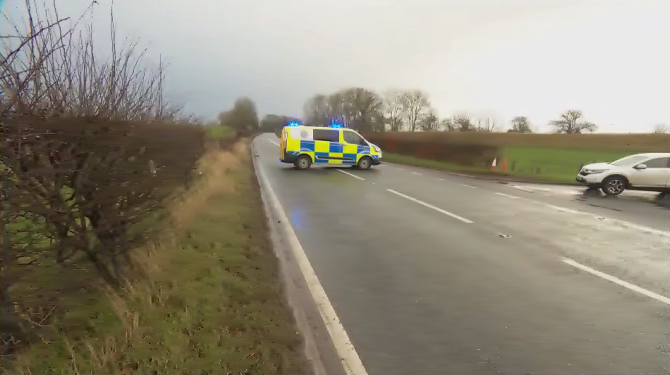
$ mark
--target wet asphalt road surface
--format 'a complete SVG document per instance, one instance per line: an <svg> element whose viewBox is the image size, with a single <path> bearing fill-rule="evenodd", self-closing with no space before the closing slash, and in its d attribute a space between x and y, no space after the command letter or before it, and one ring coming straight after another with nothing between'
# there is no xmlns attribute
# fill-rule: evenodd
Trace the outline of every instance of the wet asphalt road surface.
<svg viewBox="0 0 670 375"><path fill-rule="evenodd" d="M668 374L669 327L668 298L670 212L651 203L651 195L633 194L616 198L585 197L574 187L503 183L388 163L368 171L345 168L314 167L304 172L279 162L278 138L268 133L254 140L259 163L277 195L315 271L369 374Z"/></svg>

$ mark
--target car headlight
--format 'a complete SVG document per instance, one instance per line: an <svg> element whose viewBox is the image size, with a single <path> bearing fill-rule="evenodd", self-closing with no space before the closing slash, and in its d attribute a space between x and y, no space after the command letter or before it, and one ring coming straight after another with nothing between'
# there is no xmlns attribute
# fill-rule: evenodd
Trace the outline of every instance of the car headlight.
<svg viewBox="0 0 670 375"><path fill-rule="evenodd" d="M584 172L587 174L596 174L601 173L605 171L605 169L584 169Z"/></svg>

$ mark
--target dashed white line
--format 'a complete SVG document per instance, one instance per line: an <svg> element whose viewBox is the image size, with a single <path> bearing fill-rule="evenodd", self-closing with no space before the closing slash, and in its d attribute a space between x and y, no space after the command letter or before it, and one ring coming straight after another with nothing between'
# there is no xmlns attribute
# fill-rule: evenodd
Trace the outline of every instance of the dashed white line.
<svg viewBox="0 0 670 375"><path fill-rule="evenodd" d="M421 173L415 172L413 170L412 174L419 175L423 175Z"/></svg>
<svg viewBox="0 0 670 375"><path fill-rule="evenodd" d="M352 177L356 178L360 180L366 180L363 178L353 174L340 169L337 169L338 171L348 175Z"/></svg>
<svg viewBox="0 0 670 375"><path fill-rule="evenodd" d="M441 181L445 181L445 180L441 178L437 178L437 180Z"/></svg>
<svg viewBox="0 0 670 375"><path fill-rule="evenodd" d="M474 222L468 219L467 219L435 206L404 194L403 194L391 189L387 189L387 191L414 202L429 208L461 221L470 224Z"/></svg>
<svg viewBox="0 0 670 375"><path fill-rule="evenodd" d="M532 193L536 191L531 189L515 185L512 185L510 186L516 189Z"/></svg>
<svg viewBox="0 0 670 375"><path fill-rule="evenodd" d="M461 184L462 186L474 189L477 189L477 187L466 184Z"/></svg>
<svg viewBox="0 0 670 375"><path fill-rule="evenodd" d="M501 196L514 199L519 199L519 197L511 195L510 195L503 193L496 192L495 194L499 196Z"/></svg>
<svg viewBox="0 0 670 375"><path fill-rule="evenodd" d="M620 279L611 275L601 272L589 267L581 264L573 260L565 257L562 261L567 264L592 274L606 280L641 294L656 300L664 303L670 306L670 298L663 296L638 286L627 282Z"/></svg>
<svg viewBox="0 0 670 375"><path fill-rule="evenodd" d="M571 213L576 214L586 214L580 211L567 208L559 206L557 206L549 204L544 204L545 206L561 212Z"/></svg>
<svg viewBox="0 0 670 375"><path fill-rule="evenodd" d="M280 145L276 142L271 140L268 140L269 142L277 146L278 146Z"/></svg>

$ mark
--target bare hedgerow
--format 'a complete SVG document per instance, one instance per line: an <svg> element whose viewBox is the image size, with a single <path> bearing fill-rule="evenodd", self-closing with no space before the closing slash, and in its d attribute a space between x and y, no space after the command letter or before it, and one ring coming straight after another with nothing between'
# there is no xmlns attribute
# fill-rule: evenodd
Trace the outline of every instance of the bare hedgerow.
<svg viewBox="0 0 670 375"><path fill-rule="evenodd" d="M17 323L16 310L21 303L9 295L10 286L42 259L61 264L86 261L93 265L102 279L116 289L123 285L134 265L128 252L146 237L146 233L133 231L141 223L161 211L175 190L189 181L196 162L204 151L204 131L181 114L179 107L163 99L165 69L162 63L155 69L147 68L144 62L146 50L140 50L137 42L126 41L119 47L112 14L111 41L111 58L101 59L95 48L92 26L83 24L83 16L76 20L60 17L54 4L48 8L34 0L26 0L23 19L16 19L4 14L0 15L0 203L3 235L0 269L0 359L29 337L22 325Z"/></svg>

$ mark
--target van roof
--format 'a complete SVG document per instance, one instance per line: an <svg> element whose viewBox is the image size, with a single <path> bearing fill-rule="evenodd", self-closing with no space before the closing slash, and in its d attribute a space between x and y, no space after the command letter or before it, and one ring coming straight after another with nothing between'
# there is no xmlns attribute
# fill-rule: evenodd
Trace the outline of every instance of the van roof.
<svg viewBox="0 0 670 375"><path fill-rule="evenodd" d="M297 126L284 126L284 129L296 128L305 129L324 129L343 130L352 131L356 132L356 130L350 128L342 127L335 127L319 126L315 126L299 125Z"/></svg>

